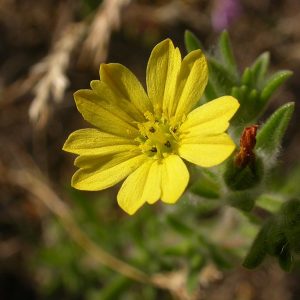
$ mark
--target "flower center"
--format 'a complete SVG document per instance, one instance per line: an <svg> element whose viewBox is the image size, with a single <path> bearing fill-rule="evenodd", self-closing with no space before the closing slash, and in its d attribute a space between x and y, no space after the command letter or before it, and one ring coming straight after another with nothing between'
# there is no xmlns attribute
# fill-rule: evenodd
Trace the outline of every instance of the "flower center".
<svg viewBox="0 0 300 300"><path fill-rule="evenodd" d="M177 128L170 126L169 122L163 117L159 119L154 118L154 116L150 113L146 113L145 115L148 120L147 122L141 123L138 124L139 132L140 134L137 140L140 144L139 146L143 153L147 154L148 156L158 158L162 158L167 156L172 153L176 153L178 146L178 141Z"/></svg>

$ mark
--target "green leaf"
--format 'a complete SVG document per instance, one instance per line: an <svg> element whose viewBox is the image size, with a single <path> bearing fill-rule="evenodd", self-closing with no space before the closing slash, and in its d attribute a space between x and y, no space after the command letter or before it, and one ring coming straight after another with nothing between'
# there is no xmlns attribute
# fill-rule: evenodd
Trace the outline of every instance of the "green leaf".
<svg viewBox="0 0 300 300"><path fill-rule="evenodd" d="M230 93L232 89L232 87L236 86L238 82L237 81L236 79L232 74L222 63L218 62L215 58L211 57L208 57L208 62L209 70L212 81L217 88L216 88L220 94L217 96L219 96Z"/></svg>
<svg viewBox="0 0 300 300"><path fill-rule="evenodd" d="M217 98L219 97L219 94L217 93L215 85L213 84L211 80L209 80L206 87L204 92L207 102Z"/></svg>
<svg viewBox="0 0 300 300"><path fill-rule="evenodd" d="M174 216L169 215L167 218L167 220L169 224L175 231L184 236L191 235L193 235L194 231L188 226L179 220Z"/></svg>
<svg viewBox="0 0 300 300"><path fill-rule="evenodd" d="M256 86L256 87L260 88L262 86L267 70L269 66L270 56L269 52L265 52L259 56L250 68L251 72L252 70L253 79L255 80Z"/></svg>
<svg viewBox="0 0 300 300"><path fill-rule="evenodd" d="M289 102L278 109L271 115L267 121L263 126L258 132L256 139L257 141L256 145L256 149L259 149L265 152L265 154L269 156L275 154L280 146L283 136L286 130L292 116L294 109L294 102Z"/></svg>
<svg viewBox="0 0 300 300"><path fill-rule="evenodd" d="M267 81L261 93L261 97L260 102L261 107L264 108L267 102L273 93L293 74L293 72L285 70L281 71L280 71L271 76Z"/></svg>
<svg viewBox="0 0 300 300"><path fill-rule="evenodd" d="M293 265L293 257L291 253L288 245L287 244L283 246L280 253L278 257L278 261L280 266L284 271L289 272L291 269Z"/></svg>
<svg viewBox="0 0 300 300"><path fill-rule="evenodd" d="M289 228L285 230L286 237L290 246L291 250L296 253L299 254L300 254L300 226L299 224L291 228Z"/></svg>
<svg viewBox="0 0 300 300"><path fill-rule="evenodd" d="M195 34L188 30L186 30L184 36L185 46L188 53L195 50L199 49L203 49L202 45L198 38L197 38Z"/></svg>
<svg viewBox="0 0 300 300"><path fill-rule="evenodd" d="M253 104L252 105L257 101L258 97L258 93L256 89L252 89L249 94L249 103Z"/></svg>
<svg viewBox="0 0 300 300"><path fill-rule="evenodd" d="M235 77L236 81L238 78L238 74L236 62L233 53L232 48L230 43L229 36L227 31L223 31L219 39L219 49L223 60L226 65L227 69L230 70L231 74Z"/></svg>
<svg viewBox="0 0 300 300"><path fill-rule="evenodd" d="M277 217L271 217L269 220L268 232L267 234L268 240L267 238L266 245L268 254L272 255L273 256L277 256L281 253L282 249L286 244L287 240L284 233L282 229L281 223L278 219Z"/></svg>
<svg viewBox="0 0 300 300"><path fill-rule="evenodd" d="M267 223L260 231L256 237L251 247L251 248L243 262L243 266L249 269L255 268L261 264L267 254L266 249L267 234L268 228Z"/></svg>
<svg viewBox="0 0 300 300"><path fill-rule="evenodd" d="M244 71L242 77L242 84L246 85L250 87L253 87L253 77L251 69L247 67Z"/></svg>
<svg viewBox="0 0 300 300"><path fill-rule="evenodd" d="M230 94L234 97L239 100L239 88L235 86L233 88L232 86L231 93Z"/></svg>

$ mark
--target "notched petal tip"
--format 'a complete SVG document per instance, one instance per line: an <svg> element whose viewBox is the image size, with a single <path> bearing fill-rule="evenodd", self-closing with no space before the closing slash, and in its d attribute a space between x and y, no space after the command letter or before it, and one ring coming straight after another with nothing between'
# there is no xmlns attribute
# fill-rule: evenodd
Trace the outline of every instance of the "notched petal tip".
<svg viewBox="0 0 300 300"><path fill-rule="evenodd" d="M99 80L93 80L90 82L90 86L92 90L97 90L97 89L101 83L101 81Z"/></svg>
<svg viewBox="0 0 300 300"><path fill-rule="evenodd" d="M99 76L100 74L100 81L106 81L108 80L104 78L113 78L117 75L124 73L124 70L128 72L131 72L128 68L123 65L119 63L108 63L106 64L101 64L100 67Z"/></svg>
<svg viewBox="0 0 300 300"><path fill-rule="evenodd" d="M97 191L102 190L97 188L96 188L85 183L82 183L83 178L82 177L82 171L83 170L79 169L74 174L71 179L71 186L76 189L78 190L87 191Z"/></svg>
<svg viewBox="0 0 300 300"><path fill-rule="evenodd" d="M72 137L71 137L73 133L71 133L68 137L64 144L63 145L62 149L63 151L72 153L72 150L70 146L70 142L72 139Z"/></svg>
<svg viewBox="0 0 300 300"><path fill-rule="evenodd" d="M78 133L83 131L87 129L80 129L75 131L70 134L69 135L64 144L62 148L62 150L70 153L77 154L76 147L74 147L74 143L75 144L77 139Z"/></svg>
<svg viewBox="0 0 300 300"><path fill-rule="evenodd" d="M91 97L94 93L94 91L90 89L81 89L73 93L73 98L74 96L75 103L78 109L78 105L84 101L85 100L89 101Z"/></svg>

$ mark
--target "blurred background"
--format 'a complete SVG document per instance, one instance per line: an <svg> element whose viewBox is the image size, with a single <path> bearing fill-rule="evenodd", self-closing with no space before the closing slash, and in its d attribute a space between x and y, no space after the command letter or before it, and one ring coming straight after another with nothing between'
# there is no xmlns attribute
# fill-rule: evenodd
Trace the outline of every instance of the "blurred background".
<svg viewBox="0 0 300 300"><path fill-rule="evenodd" d="M104 62L118 62L127 66L144 82L147 60L153 46L168 36L184 52L184 33L187 28L199 37L207 51L213 53L217 38L223 29L227 29L241 70L253 62L258 55L269 50L271 57L271 70L290 69L295 74L276 95L266 115L285 102L296 101L300 96L300 0L173 0L68 0L0 0L0 299L169 299L183 299L258 300L263 299L293 300L300 299L300 271L296 268L292 273L283 273L272 260L251 272L242 268L239 260L233 268L223 263L223 269L205 261L205 255L195 256L193 261L197 275L197 292L189 299L182 284L185 269L187 251L168 247L173 245L185 247L185 238L171 234L163 236L162 228L174 227L188 237L188 233L161 214L162 206L146 207L131 219L117 207L115 199L117 189L96 193L77 192L70 187L70 180L74 171L73 156L60 150L71 131L89 126L82 119L75 107L72 95L77 89L88 88L90 80L98 78L99 63ZM299 106L296 104L296 111L284 143L281 159L282 173L290 168L300 151ZM141 283L143 274L136 281L116 272L119 264L102 254L102 249L148 274L170 273L166 278L159 279L156 287ZM187 213L195 207L183 200L181 212ZM201 214L208 224L212 215L210 209ZM170 286L174 285L174 291L170 293L163 282Z"/></svg>

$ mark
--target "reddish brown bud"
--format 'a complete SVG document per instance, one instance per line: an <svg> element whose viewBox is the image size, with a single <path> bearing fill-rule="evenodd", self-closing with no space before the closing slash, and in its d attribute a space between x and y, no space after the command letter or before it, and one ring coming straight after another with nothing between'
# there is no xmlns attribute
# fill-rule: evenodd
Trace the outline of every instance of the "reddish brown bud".
<svg viewBox="0 0 300 300"><path fill-rule="evenodd" d="M240 141L240 149L235 158L235 163L237 166L242 168L246 166L255 159L255 154L253 151L254 148L256 143L256 132L257 134L258 125L251 125L253 126L246 127L243 132Z"/></svg>

